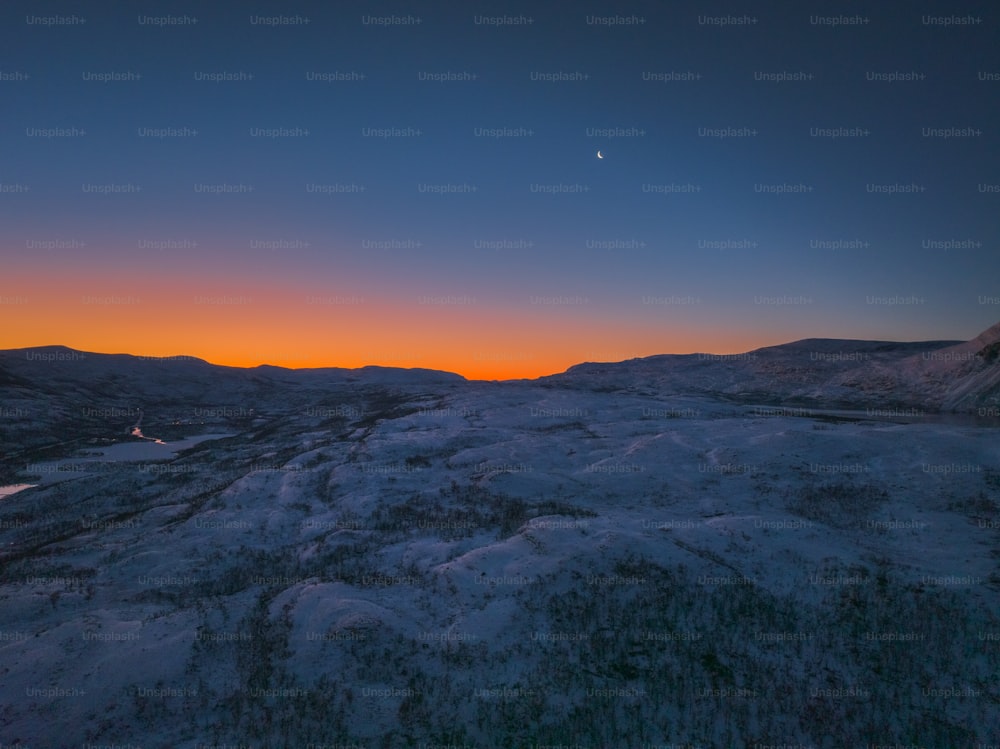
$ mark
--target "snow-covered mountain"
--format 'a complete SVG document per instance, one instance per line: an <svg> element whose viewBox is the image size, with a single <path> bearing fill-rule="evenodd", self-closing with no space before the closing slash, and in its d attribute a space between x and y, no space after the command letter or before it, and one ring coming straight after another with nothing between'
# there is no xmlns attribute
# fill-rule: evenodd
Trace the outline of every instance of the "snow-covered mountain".
<svg viewBox="0 0 1000 749"><path fill-rule="evenodd" d="M425 369L406 369L372 366L357 369L327 368L293 370L274 366L243 368L214 365L190 356L155 358L82 352L60 346L0 351L0 392L2 396L0 454L62 443L71 429L74 438L104 437L116 428L122 431L132 423L141 408L149 433L182 434L193 425L243 427L257 419L299 408L332 408L341 393L387 386L406 388L439 387L466 382L461 375Z"/></svg>
<svg viewBox="0 0 1000 749"><path fill-rule="evenodd" d="M991 398L995 327L969 344L802 341L727 358L658 357L615 364L586 364L538 381L481 382L429 371L230 369L193 361L149 362L128 357L30 360L24 351L0 353L4 481L34 486L0 497L0 744L5 746L280 747L533 747L976 746L994 741L1000 721L1000 567L1000 442L996 420L933 412L935 402L964 411ZM882 405L921 402L906 418L883 415ZM141 408L143 434L165 445L127 435Z"/></svg>
<svg viewBox="0 0 1000 749"><path fill-rule="evenodd" d="M941 409L951 411L970 411L989 410L995 415L1000 413L1000 322L972 340L909 358L902 363L901 369L906 387Z"/></svg>
<svg viewBox="0 0 1000 749"><path fill-rule="evenodd" d="M1000 322L968 342L932 341L909 343L831 339L808 339L731 355L696 354L654 356L612 364L586 363L571 368L564 373L541 379L561 386L610 391L643 389L662 394L697 394L719 396L746 402L782 403L823 408L886 408L901 407L932 411L1000 413Z"/></svg>

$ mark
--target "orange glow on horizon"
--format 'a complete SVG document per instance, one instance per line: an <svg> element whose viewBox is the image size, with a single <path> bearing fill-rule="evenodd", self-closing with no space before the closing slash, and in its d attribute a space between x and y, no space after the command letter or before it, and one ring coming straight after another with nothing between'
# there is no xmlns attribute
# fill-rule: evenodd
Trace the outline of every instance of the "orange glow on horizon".
<svg viewBox="0 0 1000 749"><path fill-rule="evenodd" d="M8 303L0 305L0 348L25 348L57 344L95 353L124 353L143 356L193 356L221 366L251 367L264 364L293 368L378 366L433 369L458 373L469 379L495 380L529 378L558 373L584 361L614 361L666 353L739 353L783 341L752 339L729 327L724 334L695 318L681 330L670 329L655 319L643 319L639 324L598 308L497 307L484 304L421 304L416 295L372 295L325 289L320 293L303 292L300 287L187 281L179 293L177 279L139 285L123 274L119 277L104 275L98 279L66 278L41 284L3 283L0 294ZM29 289L11 295L13 288Z"/></svg>

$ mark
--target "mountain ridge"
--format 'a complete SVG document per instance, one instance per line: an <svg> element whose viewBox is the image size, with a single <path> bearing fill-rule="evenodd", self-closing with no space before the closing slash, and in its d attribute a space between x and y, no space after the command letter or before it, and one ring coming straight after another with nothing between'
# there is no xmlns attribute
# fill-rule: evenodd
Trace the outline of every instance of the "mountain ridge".
<svg viewBox="0 0 1000 749"><path fill-rule="evenodd" d="M1000 407L1000 367L994 349L1000 350L1000 322L969 341L938 340L910 342L809 338L735 354L707 354L659 355L614 363L587 362L573 366L563 373L538 379L555 386L604 391L627 391L639 389L672 395L713 395L738 400L828 408L908 407L926 411L979 412Z"/></svg>
<svg viewBox="0 0 1000 749"><path fill-rule="evenodd" d="M807 346L832 346L849 344L853 346L868 349L875 347L931 349L970 345L982 341L980 348L1000 341L1000 321L968 341L958 340L893 341L889 340L816 337L804 338L740 352L720 354L706 352L674 353L667 352L611 362L595 361L585 361L570 365L565 371L535 378L511 378L506 381L534 381L567 373L577 368L597 364L617 364L685 357L702 357L720 361L774 350L793 350ZM198 357L183 354L160 356L140 355L123 352L96 352L73 348L62 344L49 344L0 350L0 363L10 356L29 352L50 353L68 352L94 358L111 357L127 357L133 360L165 364L182 363L205 364L216 368L241 371L264 370L279 370L283 372L338 373L352 373L382 371L446 374L467 381L473 381L458 373L425 367L396 367L368 364L357 367L288 367L267 363L245 367L214 363Z"/></svg>

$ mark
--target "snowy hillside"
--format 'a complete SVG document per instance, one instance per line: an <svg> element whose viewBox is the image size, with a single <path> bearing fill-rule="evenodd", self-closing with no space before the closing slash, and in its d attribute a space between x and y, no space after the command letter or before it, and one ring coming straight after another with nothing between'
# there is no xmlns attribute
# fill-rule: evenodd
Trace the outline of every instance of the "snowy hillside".
<svg viewBox="0 0 1000 749"><path fill-rule="evenodd" d="M193 427L206 431L208 425L238 429L299 406L319 408L340 390L397 385L403 387L440 386L465 382L460 375L423 369L401 369L371 366L354 370L338 368L292 370L268 365L246 369L213 365L192 357L151 358L81 352L59 346L0 351L0 414L4 428L0 433L0 455L64 443L67 429L71 429L73 438L82 442L112 436L133 424L143 408L146 427L165 436L188 434Z"/></svg>
<svg viewBox="0 0 1000 749"><path fill-rule="evenodd" d="M147 371L133 358L97 359L86 371L0 354L0 403L17 438L5 429L5 482L29 487L0 497L0 743L6 746L278 747L335 746L621 747L892 746L973 747L995 741L1000 723L1000 442L996 420L954 415L881 413L922 393L933 402L986 403L996 390L988 354L958 362L923 353L990 349L997 328L968 345L808 340L724 360L664 356L610 365L586 364L538 381L476 382L429 371L229 369L188 361ZM126 433L138 415L141 408L143 441ZM863 371L885 377L863 388Z"/></svg>
<svg viewBox="0 0 1000 749"><path fill-rule="evenodd" d="M977 413L1000 416L1000 322L969 342L935 341L908 343L827 339L811 339L729 355L700 354L655 356L611 364L584 363L562 373L541 380L564 386L609 391L645 390L665 394L699 394L726 397L745 402L780 403L823 408L915 408L920 410Z"/></svg>
<svg viewBox="0 0 1000 749"><path fill-rule="evenodd" d="M972 340L905 360L902 369L907 374L906 385L914 391L921 392L927 400L948 411L981 411L1000 416L1000 322Z"/></svg>

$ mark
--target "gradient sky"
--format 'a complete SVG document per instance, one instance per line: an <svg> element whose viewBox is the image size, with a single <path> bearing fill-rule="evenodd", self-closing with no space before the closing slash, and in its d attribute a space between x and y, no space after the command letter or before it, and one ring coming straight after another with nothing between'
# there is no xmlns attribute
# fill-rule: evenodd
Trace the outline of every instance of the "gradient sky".
<svg viewBox="0 0 1000 749"><path fill-rule="evenodd" d="M576 362L695 351L730 353L802 338L968 339L1000 319L1000 12L993 3L634 2L338 3L50 3L7 1L0 11L0 348L61 344L87 350L160 356L185 354L234 365L433 367L479 378L531 377L561 371ZM203 186L252 186L252 192L207 193ZM364 192L318 192L312 185L353 186ZM217 81L196 79L243 73L253 79ZM532 23L493 24L499 16Z"/></svg>

